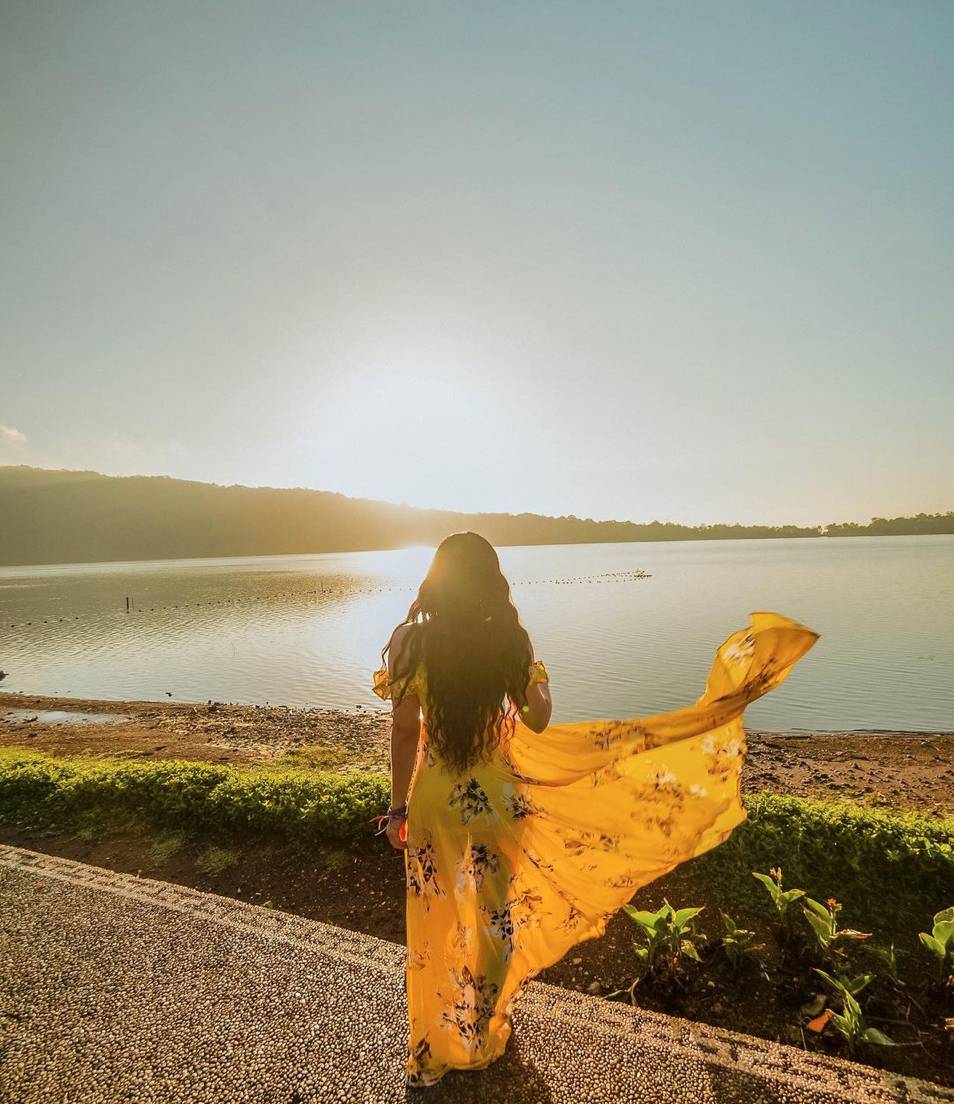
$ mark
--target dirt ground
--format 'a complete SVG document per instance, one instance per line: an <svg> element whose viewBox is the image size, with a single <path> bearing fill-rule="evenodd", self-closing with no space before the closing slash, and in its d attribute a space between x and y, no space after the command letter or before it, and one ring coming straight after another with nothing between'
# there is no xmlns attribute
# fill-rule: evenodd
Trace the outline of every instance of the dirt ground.
<svg viewBox="0 0 954 1104"><path fill-rule="evenodd" d="M0 745L20 745L59 755L103 754L142 759L175 758L225 764L256 765L299 758L310 764L389 771L389 711L340 711L210 703L112 701L0 693ZM766 790L802 796L849 797L879 806L917 809L930 814L951 815L954 808L954 733L853 733L777 734L748 732L749 751L743 783L748 791ZM71 723L61 716L44 721L44 712L106 715L127 720Z"/></svg>

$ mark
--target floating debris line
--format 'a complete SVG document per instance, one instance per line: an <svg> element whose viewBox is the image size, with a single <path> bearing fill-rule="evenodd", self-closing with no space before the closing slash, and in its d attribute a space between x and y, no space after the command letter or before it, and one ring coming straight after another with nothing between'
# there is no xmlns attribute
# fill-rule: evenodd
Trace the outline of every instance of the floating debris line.
<svg viewBox="0 0 954 1104"><path fill-rule="evenodd" d="M337 596L394 592L417 592L418 585L389 585L379 583L356 587L346 592L323 586L315 589L291 592L278 592L233 599L222 599L170 604L157 607L138 606L134 597L124 596L125 608L100 610L83 616L92 618L110 614L141 614L145 612L161 612L169 610L210 609L217 607L238 607L275 599L308 599L320 595ZM651 573L639 569L631 571L610 572L593 575L561 578L518 580L512 583L512 587L531 585L562 585L601 584L607 582L629 582L652 578ZM82 619L82 615L68 615L63 617L39 619L16 623L0 623L4 627L14 629L44 625L52 625Z"/></svg>

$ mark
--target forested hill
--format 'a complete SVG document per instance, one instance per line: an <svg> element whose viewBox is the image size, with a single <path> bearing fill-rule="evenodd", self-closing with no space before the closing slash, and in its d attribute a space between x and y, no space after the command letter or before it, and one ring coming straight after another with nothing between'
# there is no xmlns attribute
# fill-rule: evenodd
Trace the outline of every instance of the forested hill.
<svg viewBox="0 0 954 1104"><path fill-rule="evenodd" d="M854 522L832 523L825 528L824 535L830 537L853 536L874 536L950 534L954 533L954 512L931 514L921 513L917 515L892 518L873 518L870 523L863 525Z"/></svg>
<svg viewBox="0 0 954 1104"><path fill-rule="evenodd" d="M86 471L51 470L21 466L0 467L0 565L15 565L284 554L381 549L436 543L451 531L473 529L497 545L822 536L823 528L720 525L689 527L667 522L643 524L528 514L470 514L417 508L314 490L226 486L154 476L114 477ZM954 514L933 515L937 528L912 531L954 532Z"/></svg>

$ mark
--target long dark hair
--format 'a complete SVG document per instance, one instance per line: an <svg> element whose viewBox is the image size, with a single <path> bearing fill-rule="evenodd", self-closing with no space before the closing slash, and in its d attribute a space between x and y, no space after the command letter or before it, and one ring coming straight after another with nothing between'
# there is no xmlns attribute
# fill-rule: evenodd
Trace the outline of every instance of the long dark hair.
<svg viewBox="0 0 954 1104"><path fill-rule="evenodd" d="M452 533L442 541L403 623L414 625L400 660L401 671L392 675L412 674L422 662L426 670L428 739L435 752L460 774L513 733L516 713L513 705L503 708L505 694L520 708L524 705L533 653L528 633L522 625L493 545L477 533L468 531ZM390 640L382 651L382 663L391 645Z"/></svg>

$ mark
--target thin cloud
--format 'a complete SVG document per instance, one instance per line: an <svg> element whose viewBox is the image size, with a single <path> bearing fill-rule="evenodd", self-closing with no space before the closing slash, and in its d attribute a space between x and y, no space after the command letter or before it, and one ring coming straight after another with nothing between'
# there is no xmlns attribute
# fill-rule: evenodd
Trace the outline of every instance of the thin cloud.
<svg viewBox="0 0 954 1104"><path fill-rule="evenodd" d="M0 440L11 443L20 444L26 443L26 435L21 431L15 428L0 424Z"/></svg>

